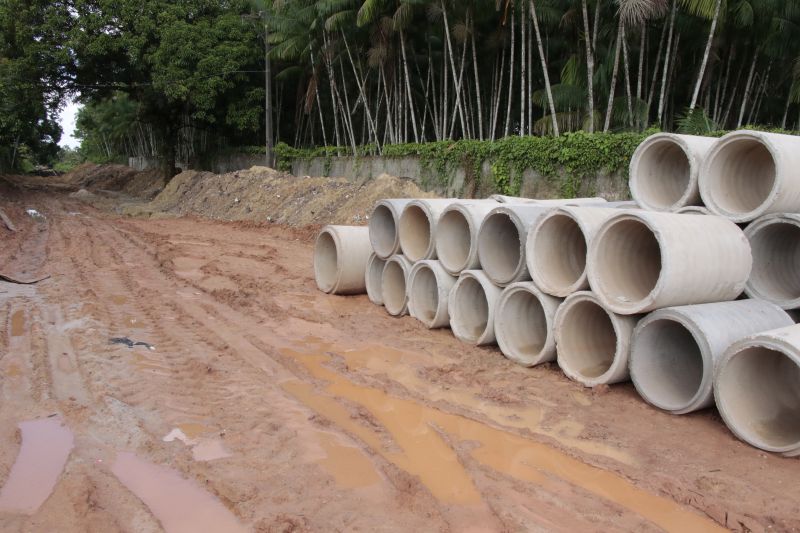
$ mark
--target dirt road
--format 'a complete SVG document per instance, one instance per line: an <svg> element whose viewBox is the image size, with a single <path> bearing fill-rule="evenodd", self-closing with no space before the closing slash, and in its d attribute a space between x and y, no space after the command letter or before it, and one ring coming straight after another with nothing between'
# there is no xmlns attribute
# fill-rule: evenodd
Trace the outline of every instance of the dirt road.
<svg viewBox="0 0 800 533"><path fill-rule="evenodd" d="M0 531L183 531L248 529L258 531L700 531L724 526L739 530L800 529L800 462L767 455L735 440L712 410L679 418L655 411L639 400L630 384L593 392L568 381L554 366L526 370L506 361L496 349L471 348L457 342L447 330L430 332L410 317L394 319L363 297L330 297L317 291L312 280L312 230L192 219L136 220L107 215L59 193L30 192L0 205L20 223L20 233L0 232L0 272L28 276L47 273L53 277L32 287L0 282L0 446ZM29 486L26 474L53 491L39 507L25 510L8 503L11 483ZM111 344L110 339L122 337L152 345ZM33 206L47 218L34 219L22 213ZM36 494L16 495L34 503ZM50 466L34 459L51 456Z"/></svg>

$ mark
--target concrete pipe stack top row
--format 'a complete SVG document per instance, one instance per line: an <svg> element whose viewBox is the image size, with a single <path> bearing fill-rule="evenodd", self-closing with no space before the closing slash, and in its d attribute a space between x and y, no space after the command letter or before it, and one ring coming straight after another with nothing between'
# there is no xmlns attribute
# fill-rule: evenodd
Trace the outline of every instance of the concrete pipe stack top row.
<svg viewBox="0 0 800 533"><path fill-rule="evenodd" d="M538 200L497 195L485 200L431 199L387 199L377 203L366 227L328 226L321 231L315 248L314 269L319 290L335 294L367 293L370 300L395 316L411 315L429 328L450 327L456 338L474 345L497 345L507 358L528 368L554 360L569 378L591 387L631 380L643 400L668 413L683 414L716 405L733 434L755 447L791 456L800 454L800 329L785 310L800 309L800 160L800 138L742 130L718 139L658 133L641 143L631 161L629 183L635 202L608 202L601 198Z"/></svg>

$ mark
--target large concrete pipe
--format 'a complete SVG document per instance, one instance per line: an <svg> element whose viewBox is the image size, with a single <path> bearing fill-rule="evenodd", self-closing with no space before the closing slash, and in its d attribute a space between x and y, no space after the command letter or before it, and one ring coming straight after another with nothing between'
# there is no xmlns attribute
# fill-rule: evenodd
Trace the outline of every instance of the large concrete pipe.
<svg viewBox="0 0 800 533"><path fill-rule="evenodd" d="M497 301L501 293L501 289L492 283L482 270L467 270L463 271L450 292L448 303L451 329L456 337L464 342L476 345L486 345L495 343L494 322L494 315Z"/></svg>
<svg viewBox="0 0 800 533"><path fill-rule="evenodd" d="M556 312L554 331L557 348L557 360L560 367L569 378L589 387L629 380L628 364L631 337L639 317L618 315L608 310L594 293L583 291L572 294L561 305Z"/></svg>
<svg viewBox="0 0 800 533"><path fill-rule="evenodd" d="M370 243L368 228L357 226L345 226L329 225L323 227L316 240L314 252L314 268L315 278L318 288L324 292L334 294L363 294L366 290L365 274L367 262L372 251Z"/></svg>
<svg viewBox="0 0 800 533"><path fill-rule="evenodd" d="M687 205L700 205L700 197L698 180L703 161L717 139L705 137L667 133L657 133L646 138L636 149L631 159L629 170L629 184L632 196L642 209L660 211L675 211Z"/></svg>
<svg viewBox="0 0 800 533"><path fill-rule="evenodd" d="M383 305L382 286L382 277L386 261L379 257L373 252L368 259L365 278L367 295L371 302L377 305Z"/></svg>
<svg viewBox="0 0 800 533"><path fill-rule="evenodd" d="M732 300L741 294L751 269L752 261L749 243L740 228L723 217L630 210L617 213L603 223L589 243L587 270L590 286L608 309L620 314L636 314L663 307Z"/></svg>
<svg viewBox="0 0 800 533"><path fill-rule="evenodd" d="M503 354L510 359L524 366L533 366L556 359L556 346L553 334L553 323L556 311L562 300L543 293L531 282L518 282L507 287L500 296L495 313L494 329L497 342Z"/></svg>
<svg viewBox="0 0 800 533"><path fill-rule="evenodd" d="M603 198L598 197L563 199L537 199L516 197L504 195L496 194L488 197L500 203L513 204L533 204L545 206L553 206L568 205L572 206L600 204L608 202Z"/></svg>
<svg viewBox="0 0 800 533"><path fill-rule="evenodd" d="M429 329L440 328L449 326L450 320L448 305L449 294L457 278L451 275L435 260L423 260L415 264L410 271L408 285L408 307L410 315L425 324Z"/></svg>
<svg viewBox="0 0 800 533"><path fill-rule="evenodd" d="M398 230L400 217L405 206L412 200L408 199L386 199L378 202L373 210L368 223L370 240L374 251L378 257L384 260L400 252L400 243Z"/></svg>
<svg viewBox="0 0 800 533"><path fill-rule="evenodd" d="M720 359L714 381L714 390L717 407L725 423L737 437L754 446L767 451L793 456L800 454L800 325L796 324L750 336L732 345Z"/></svg>
<svg viewBox="0 0 800 533"><path fill-rule="evenodd" d="M735 222L748 222L766 214L800 211L800 137L773 133L739 130L728 134L719 139L707 156L700 174L700 192L706 206L714 213L729 218Z"/></svg>
<svg viewBox="0 0 800 533"><path fill-rule="evenodd" d="M452 275L459 275L461 271L479 268L477 238L479 229L486 216L498 205L496 201L474 202L455 201L443 210L436 229L435 245L437 256L443 268Z"/></svg>
<svg viewBox="0 0 800 533"><path fill-rule="evenodd" d="M527 268L525 247L528 233L531 227L540 220L543 215L554 208L531 204L498 206L486 216L479 230L477 243L479 262L486 275L497 285L506 286L517 281L529 280L530 276Z"/></svg>
<svg viewBox="0 0 800 533"><path fill-rule="evenodd" d="M675 414L684 414L714 405L712 387L715 364L732 344L749 335L794 324L791 317L776 305L760 300L745 300L665 308L647 315L636 327L632 340L629 367L632 381L640 395L650 404Z"/></svg>
<svg viewBox="0 0 800 533"><path fill-rule="evenodd" d="M384 305L388 313L394 316L401 316L408 313L408 303L407 288L408 276L413 265L407 258L401 255L395 255L387 260L382 275L382 297Z"/></svg>
<svg viewBox="0 0 800 533"><path fill-rule="evenodd" d="M745 287L746 294L752 298L763 299L774 303L785 309L793 309L800 308L800 214L775 214L759 218L748 226L744 232L750 243L753 255L753 269Z"/></svg>
<svg viewBox="0 0 800 533"><path fill-rule="evenodd" d="M589 288L586 272L586 256L588 243L602 223L615 214L617 210L593 207L560 207L546 214L529 232L526 244L526 257L528 269L534 282L545 293L563 298L575 292Z"/></svg>
<svg viewBox="0 0 800 533"><path fill-rule="evenodd" d="M418 199L412 201L404 208L400 218L399 230L400 246L403 253L410 261L414 262L424 259L436 259L435 237L437 224L442 212L455 200L449 199Z"/></svg>
<svg viewBox="0 0 800 533"><path fill-rule="evenodd" d="M697 205L690 206L686 206L679 209L674 212L681 214L695 214L708 215L712 214L706 207Z"/></svg>

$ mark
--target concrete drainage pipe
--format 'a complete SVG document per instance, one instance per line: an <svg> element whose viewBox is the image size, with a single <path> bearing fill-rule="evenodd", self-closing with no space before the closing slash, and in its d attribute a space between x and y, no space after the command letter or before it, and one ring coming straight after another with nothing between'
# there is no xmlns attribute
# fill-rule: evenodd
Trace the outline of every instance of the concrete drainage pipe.
<svg viewBox="0 0 800 533"><path fill-rule="evenodd" d="M715 375L714 386L716 404L725 423L737 437L758 448L791 456L800 455L800 325L794 325L754 335L733 344L721 358Z"/></svg>
<svg viewBox="0 0 800 533"><path fill-rule="evenodd" d="M386 261L380 258L373 252L369 258L367 263L365 279L366 283L366 292L371 302L377 305L383 305L382 286L382 277Z"/></svg>
<svg viewBox="0 0 800 533"><path fill-rule="evenodd" d="M553 206L568 205L573 206L602 204L608 202L603 198L598 197L563 199L541 199L523 198L496 194L489 196L490 199L500 203L511 204L532 204L544 206Z"/></svg>
<svg viewBox="0 0 800 533"><path fill-rule="evenodd" d="M746 294L752 298L758 298L772 302L786 309L800 308L800 246L800 214L777 214L760 218L744 229L751 246L753 255L753 269L745 287Z"/></svg>
<svg viewBox="0 0 800 533"><path fill-rule="evenodd" d="M400 246L403 253L410 261L414 262L425 259L436 259L435 238L437 224L442 213L446 207L453 203L453 199L443 199L425 200L420 199L411 201L404 209L400 217L399 232Z"/></svg>
<svg viewBox="0 0 800 533"><path fill-rule="evenodd" d="M749 335L794 324L791 317L776 305L760 300L740 300L660 309L646 316L636 327L632 340L629 367L632 380L638 392L648 403L674 414L684 414L714 405L712 386L715 364L732 344Z"/></svg>
<svg viewBox="0 0 800 533"><path fill-rule="evenodd" d="M728 134L719 139L707 156L700 174L700 191L704 202L710 211L739 223L751 221L765 214L800 211L800 137L773 133L739 130Z"/></svg>
<svg viewBox="0 0 800 533"><path fill-rule="evenodd" d="M713 214L704 206L692 205L694 206L686 206L681 208L676 211L676 213L683 214L696 214L709 215Z"/></svg>
<svg viewBox="0 0 800 533"><path fill-rule="evenodd" d="M660 133L647 137L636 149L631 160L629 170L629 184L632 196L642 209L660 211L675 211L687 205L695 205L700 203L698 180L701 167L706 155L716 142L715 138L665 133Z"/></svg>
<svg viewBox="0 0 800 533"><path fill-rule="evenodd" d="M586 272L586 262L587 244L604 221L616 213L614 209L590 207L561 207L545 215L529 232L526 245L526 256L528 269L534 282L545 293L563 298L575 292L589 288Z"/></svg>
<svg viewBox="0 0 800 533"><path fill-rule="evenodd" d="M555 313L562 300L542 293L532 282L518 282L507 287L502 293L497 304L494 327L497 342L503 354L511 360L528 367L555 360L556 356L556 346L553 334L553 324Z"/></svg>
<svg viewBox="0 0 800 533"><path fill-rule="evenodd" d="M530 205L508 205L495 208L485 218L480 228L477 241L479 262L486 275L497 285L506 286L516 281L531 280L527 267L525 247L528 233L531 227L540 220L543 215L554 208L546 207Z"/></svg>
<svg viewBox="0 0 800 533"><path fill-rule="evenodd" d="M556 313L554 326L557 349L557 360L560 367L569 378L589 387L625 381L629 379L628 364L631 337L639 317L617 315L607 310L595 294L587 291L573 293L561 305Z"/></svg>
<svg viewBox="0 0 800 533"><path fill-rule="evenodd" d="M399 222L401 214L406 205L412 200L408 199L386 199L378 202L373 210L368 224L370 241L374 251L378 257L384 260L400 252L400 244L398 230Z"/></svg>
<svg viewBox="0 0 800 533"><path fill-rule="evenodd" d="M493 284L489 278L481 270L467 270L462 272L460 276L450 292L448 304L451 328L455 336L464 342L476 345L487 345L495 343L494 318L496 303L501 293L501 289Z"/></svg>
<svg viewBox="0 0 800 533"><path fill-rule="evenodd" d="M401 255L394 255L387 261L382 274L382 283L381 281L383 303L388 313L394 316L402 316L408 313L407 283L412 264L407 258Z"/></svg>
<svg viewBox="0 0 800 533"><path fill-rule="evenodd" d="M365 274L367 262L372 251L370 243L368 228L357 226L345 226L330 225L323 227L316 240L314 252L314 267L315 279L318 287L322 292L341 295L350 294L363 294L366 290Z"/></svg>
<svg viewBox="0 0 800 533"><path fill-rule="evenodd" d="M727 219L716 216L690 215L629 210L618 213L607 219L597 231L589 244L587 270L590 286L607 308L618 314L634 314L670 306L734 300L741 294L750 273L752 262L750 246L740 228Z"/></svg>
<svg viewBox="0 0 800 533"><path fill-rule="evenodd" d="M410 315L423 323L428 329L440 328L449 326L450 320L448 308L448 299L450 291L455 283L457 278L445 271L438 261L432 260L424 260L415 264L409 273L408 290L408 307Z"/></svg>
<svg viewBox="0 0 800 533"><path fill-rule="evenodd" d="M442 213L437 226L435 241L436 253L442 267L451 274L457 276L464 270L475 269L479 267L477 239L480 226L485 218L498 204L494 201L477 203L467 202L452 202Z"/></svg>

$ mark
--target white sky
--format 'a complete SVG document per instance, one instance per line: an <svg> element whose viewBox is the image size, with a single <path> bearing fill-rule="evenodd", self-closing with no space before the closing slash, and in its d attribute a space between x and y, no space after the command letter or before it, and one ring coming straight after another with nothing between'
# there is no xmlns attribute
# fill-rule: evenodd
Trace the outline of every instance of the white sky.
<svg viewBox="0 0 800 533"><path fill-rule="evenodd" d="M75 124L78 111L82 106L76 102L70 102L61 112L59 116L59 122L63 130L62 136L59 145L63 147L77 148L80 144L78 140L73 136L75 128Z"/></svg>

